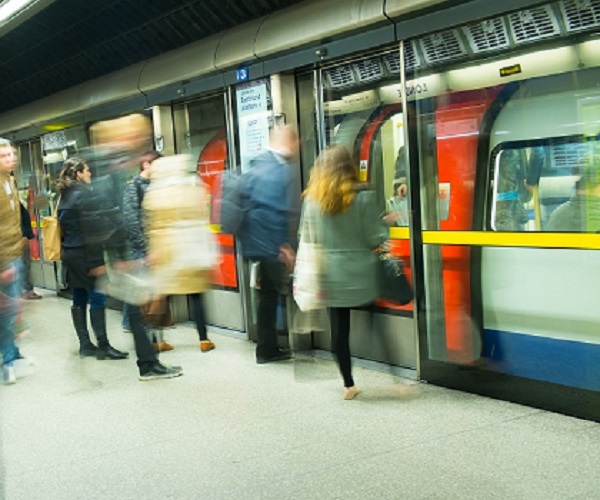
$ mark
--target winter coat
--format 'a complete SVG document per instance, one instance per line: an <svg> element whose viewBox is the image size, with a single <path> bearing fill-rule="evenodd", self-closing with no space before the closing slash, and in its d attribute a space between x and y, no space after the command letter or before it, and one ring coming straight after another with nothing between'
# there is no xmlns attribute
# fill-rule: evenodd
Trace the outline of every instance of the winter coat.
<svg viewBox="0 0 600 500"><path fill-rule="evenodd" d="M243 257L270 260L277 260L280 252L280 246L286 244L294 245L291 236L291 229L297 216L297 196L294 181L293 169L282 157L272 151L267 151L252 160L250 170L242 175L241 197L243 220L239 235L242 246Z"/></svg>
<svg viewBox="0 0 600 500"><path fill-rule="evenodd" d="M177 155L158 159L153 162L151 182L142 203L149 242L149 250L152 257L152 271L160 285L160 293L166 295L179 295L205 292L211 287L211 270L185 267L181 262L186 262L189 253L199 250L187 244L185 231L186 223L190 227L202 222L208 226L209 218L209 197L204 186L197 175L189 173L188 169L190 162L187 155Z"/></svg>
<svg viewBox="0 0 600 500"><path fill-rule="evenodd" d="M378 295L377 269L378 259L373 250L389 239L389 228L380 218L375 201L375 193L371 191L359 191L349 208L346 212L333 215L322 215L318 202L308 200L305 204L303 217L307 217L313 228L317 228L318 240L321 244L322 252L322 284L325 294L325 305L329 307L354 307L373 303ZM303 228L303 221L299 227Z"/></svg>
<svg viewBox="0 0 600 500"><path fill-rule="evenodd" d="M151 181L138 174L126 186L123 199L123 222L132 251L136 256L143 257L147 255L148 249L148 242L146 232L144 226L144 219L142 211L142 204L145 193Z"/></svg>
<svg viewBox="0 0 600 500"><path fill-rule="evenodd" d="M87 212L92 194L90 187L81 182L73 182L70 186L61 190L61 195L58 205L57 214L61 229L61 250L62 262L67 271L67 280L70 287L75 288L87 288L95 286L95 279L89 273L92 268L103 265L103 258L101 249L86 246L84 236L84 227L86 223L83 213Z"/></svg>
<svg viewBox="0 0 600 500"><path fill-rule="evenodd" d="M21 218L20 205L17 188L12 177L7 172L0 172L0 226L2 235L0 239L0 271L4 270L9 265L10 261L21 256L23 247L21 229Z"/></svg>

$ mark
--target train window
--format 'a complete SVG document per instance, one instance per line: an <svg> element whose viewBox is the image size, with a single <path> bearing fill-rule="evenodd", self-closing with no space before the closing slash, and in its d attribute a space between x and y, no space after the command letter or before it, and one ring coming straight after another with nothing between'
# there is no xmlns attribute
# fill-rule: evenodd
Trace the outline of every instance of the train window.
<svg viewBox="0 0 600 500"><path fill-rule="evenodd" d="M324 97L325 141L327 145L342 144L350 150L359 166L361 180L369 183L375 191L379 207L391 225L408 225L406 166L403 161L404 154L401 150L404 144L404 115L401 108L401 94L399 90L399 52L393 51L378 55L372 55L362 59L325 69L323 73Z"/></svg>
<svg viewBox="0 0 600 500"><path fill-rule="evenodd" d="M600 232L600 149L596 140L574 137L544 140L535 144L519 144L499 145L492 155L493 179L491 214L491 228L496 231L539 231Z"/></svg>

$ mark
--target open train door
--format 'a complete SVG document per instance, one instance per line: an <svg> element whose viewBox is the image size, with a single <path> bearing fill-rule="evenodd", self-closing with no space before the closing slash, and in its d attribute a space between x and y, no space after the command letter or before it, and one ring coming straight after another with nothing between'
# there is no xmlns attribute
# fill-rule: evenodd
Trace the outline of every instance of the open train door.
<svg viewBox="0 0 600 500"><path fill-rule="evenodd" d="M211 324L242 331L244 327L241 304L234 236L220 232L220 206L222 179L227 163L227 145L225 128L217 131L201 150L197 163L197 172L207 188L211 198L210 222L219 242L221 254L221 263L212 276L213 289L207 295L206 311Z"/></svg>

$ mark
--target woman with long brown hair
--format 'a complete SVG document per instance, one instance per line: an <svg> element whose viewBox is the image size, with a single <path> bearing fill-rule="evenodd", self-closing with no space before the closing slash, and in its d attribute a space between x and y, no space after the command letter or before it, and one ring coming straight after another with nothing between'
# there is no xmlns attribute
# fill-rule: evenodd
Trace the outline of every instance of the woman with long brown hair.
<svg viewBox="0 0 600 500"><path fill-rule="evenodd" d="M61 252L63 263L67 270L67 278L72 294L72 320L80 343L79 352L81 357L94 356L99 360L108 359L126 359L128 354L115 349L109 344L106 328L106 295L95 289L95 278L89 271L104 264L100 247L94 255L91 248L85 244L83 223L85 225L84 215L93 195L90 185L91 173L86 162L78 158L69 158L64 163L57 182L61 195L57 211L62 233ZM91 324L98 342L97 348L91 341L87 326L87 309L89 303Z"/></svg>
<svg viewBox="0 0 600 500"><path fill-rule="evenodd" d="M303 215L316 230L323 254L321 265L325 305L329 308L332 333L337 362L344 381L344 400L352 399L359 393L352 376L349 342L351 308L369 305L375 302L378 293L377 280L377 256L372 252L389 238L389 231L385 223L380 219L373 192L360 182L358 168L345 147L337 145L324 150L316 161L305 194L305 205Z"/></svg>

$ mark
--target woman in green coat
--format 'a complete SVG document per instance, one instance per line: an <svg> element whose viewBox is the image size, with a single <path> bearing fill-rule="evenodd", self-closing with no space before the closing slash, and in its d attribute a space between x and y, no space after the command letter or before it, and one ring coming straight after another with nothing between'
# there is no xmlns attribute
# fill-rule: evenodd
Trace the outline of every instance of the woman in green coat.
<svg viewBox="0 0 600 500"><path fill-rule="evenodd" d="M377 277L378 257L372 252L388 240L389 230L384 222L380 219L373 192L368 190L360 183L358 170L347 149L342 146L332 146L321 153L313 168L305 195L306 202L303 216L307 217L311 228L315 228L318 240L322 248L322 285L325 295L325 305L329 308L331 327L338 365L345 385L344 399L353 399L358 392L352 376L349 340L351 308L373 304L378 296Z"/></svg>

